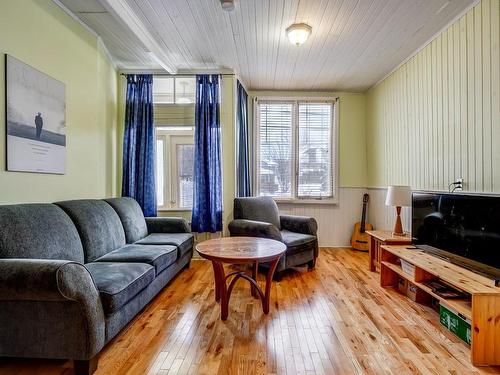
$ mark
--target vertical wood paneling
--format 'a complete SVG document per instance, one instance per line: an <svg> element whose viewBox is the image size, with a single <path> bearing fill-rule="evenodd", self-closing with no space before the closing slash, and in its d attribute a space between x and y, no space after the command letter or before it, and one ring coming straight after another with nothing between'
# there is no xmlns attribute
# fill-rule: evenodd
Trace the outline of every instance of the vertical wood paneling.
<svg viewBox="0 0 500 375"><path fill-rule="evenodd" d="M319 245L323 247L349 246L354 223L360 221L363 194L368 191L363 188L339 188L339 204L334 206L321 204L287 204L279 203L280 213L285 214L314 217L318 223L318 231Z"/></svg>
<svg viewBox="0 0 500 375"><path fill-rule="evenodd" d="M499 78L500 74L499 37L500 0L483 0L474 7L385 80L367 92L367 133L370 137L368 148L369 187L381 187L391 184L410 184L414 189L447 190L449 184L456 178L462 177L465 181L465 191L500 192L500 145Z"/></svg>
<svg viewBox="0 0 500 375"><path fill-rule="evenodd" d="M498 167L500 164L500 146L498 141L500 138L500 68L500 50L499 46L500 42L500 1L491 1L490 12L490 34L491 38L490 42L491 46L491 107L492 130L491 128L492 135L491 139L492 161L491 170L492 168L492 188L493 190L500 186L500 168Z"/></svg>

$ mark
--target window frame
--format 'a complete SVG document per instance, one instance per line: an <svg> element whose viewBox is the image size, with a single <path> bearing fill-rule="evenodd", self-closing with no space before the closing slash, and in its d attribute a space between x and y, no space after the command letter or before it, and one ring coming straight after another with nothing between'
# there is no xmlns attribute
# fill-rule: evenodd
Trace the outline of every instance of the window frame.
<svg viewBox="0 0 500 375"><path fill-rule="evenodd" d="M164 183L163 196L164 206L158 206L158 211L192 211L192 208L178 206L179 201L178 192L178 160L176 152L176 145L181 144L190 144L194 145L194 126L181 125L179 126L157 126L155 137L155 145L157 140L162 140L163 144L163 169ZM175 204L171 202L175 199ZM186 142L190 140L192 142Z"/></svg>
<svg viewBox="0 0 500 375"><path fill-rule="evenodd" d="M254 139L253 146L254 155L253 172L253 184L257 195L260 195L260 139L259 135L260 123L259 105L263 102L270 103L293 103L292 116L292 165L291 198L271 196L277 203L306 204L338 204L339 189L338 188L339 164L338 162L339 158L338 152L339 148L339 97L287 97L269 96L267 97L255 97L253 104L253 117L254 121L253 132ZM332 190L332 196L326 197L306 197L298 196L299 149L299 103L329 103L332 105L331 118L332 123L331 142Z"/></svg>
<svg viewBox="0 0 500 375"><path fill-rule="evenodd" d="M153 74L153 81L155 78L160 79L172 79L173 83L173 93L172 91L173 98L173 102L171 103L155 102L153 97L153 105L170 107L171 106L182 106L184 107L195 106L196 98L196 76L190 75L186 75L178 74L180 75L157 74ZM176 103L177 98L176 79L181 79L183 78L194 79L195 85L195 97L193 103Z"/></svg>

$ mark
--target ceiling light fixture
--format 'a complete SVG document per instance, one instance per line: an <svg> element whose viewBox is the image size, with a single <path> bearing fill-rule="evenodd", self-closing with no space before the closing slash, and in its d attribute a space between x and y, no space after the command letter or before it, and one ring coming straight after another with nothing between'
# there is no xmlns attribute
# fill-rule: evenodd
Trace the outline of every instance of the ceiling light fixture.
<svg viewBox="0 0 500 375"><path fill-rule="evenodd" d="M300 46L306 42L308 38L312 31L312 27L304 23L296 23L298 24L293 24L286 29L286 33L288 38L291 43L297 46Z"/></svg>
<svg viewBox="0 0 500 375"><path fill-rule="evenodd" d="M233 11L235 8L235 1L233 0L220 0L221 2L222 9L226 11Z"/></svg>

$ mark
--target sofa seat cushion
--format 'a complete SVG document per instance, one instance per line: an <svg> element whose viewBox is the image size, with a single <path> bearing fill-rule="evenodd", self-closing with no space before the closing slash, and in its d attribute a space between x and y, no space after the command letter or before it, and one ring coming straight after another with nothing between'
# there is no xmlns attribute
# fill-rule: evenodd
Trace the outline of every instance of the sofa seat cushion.
<svg viewBox="0 0 500 375"><path fill-rule="evenodd" d="M176 246L168 245L144 245L130 244L109 253L95 260L95 262L114 262L137 263L144 263L154 266L156 274L160 273L166 268L175 262L177 258L177 250Z"/></svg>
<svg viewBox="0 0 500 375"><path fill-rule="evenodd" d="M287 255L291 255L299 252L309 250L312 245L313 247L317 238L311 235L293 232L286 230L282 230L281 233L283 238L283 242L287 245Z"/></svg>
<svg viewBox="0 0 500 375"><path fill-rule="evenodd" d="M117 311L122 307L153 281L155 277L154 267L148 264L138 263L106 262L94 262L85 264L93 279L100 294L102 304L105 313L109 315Z"/></svg>
<svg viewBox="0 0 500 375"><path fill-rule="evenodd" d="M147 245L172 245L178 247L179 251L178 258L183 256L192 249L194 242L194 238L193 234L189 233L153 233L136 242L136 244Z"/></svg>

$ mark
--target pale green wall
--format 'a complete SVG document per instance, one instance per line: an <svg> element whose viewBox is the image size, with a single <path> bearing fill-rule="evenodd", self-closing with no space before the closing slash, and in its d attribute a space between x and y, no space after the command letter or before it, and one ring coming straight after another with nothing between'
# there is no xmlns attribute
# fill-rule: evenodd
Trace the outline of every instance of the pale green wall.
<svg viewBox="0 0 500 375"><path fill-rule="evenodd" d="M338 154L339 160L339 187L365 187L367 182L366 179L367 171L365 125L365 94L334 92L281 91L249 91L249 123L253 124L253 103L255 97L268 97L272 96L287 97L339 97L339 150Z"/></svg>
<svg viewBox="0 0 500 375"><path fill-rule="evenodd" d="M449 184L456 178L464 178L466 191L490 192L500 192L500 54L499 50L500 28L500 0L483 0L377 86L368 91L367 95L368 183L369 187L384 187L390 184L409 184L415 189L447 190Z"/></svg>
<svg viewBox="0 0 500 375"><path fill-rule="evenodd" d="M0 1L0 190L0 204L24 202L42 202L76 198L94 197L98 198L114 195L116 188L116 77L116 72L105 55L97 39L51 1L47 0ZM11 172L5 171L5 109L4 54L9 54L66 84L67 164L67 175L57 175Z"/></svg>

